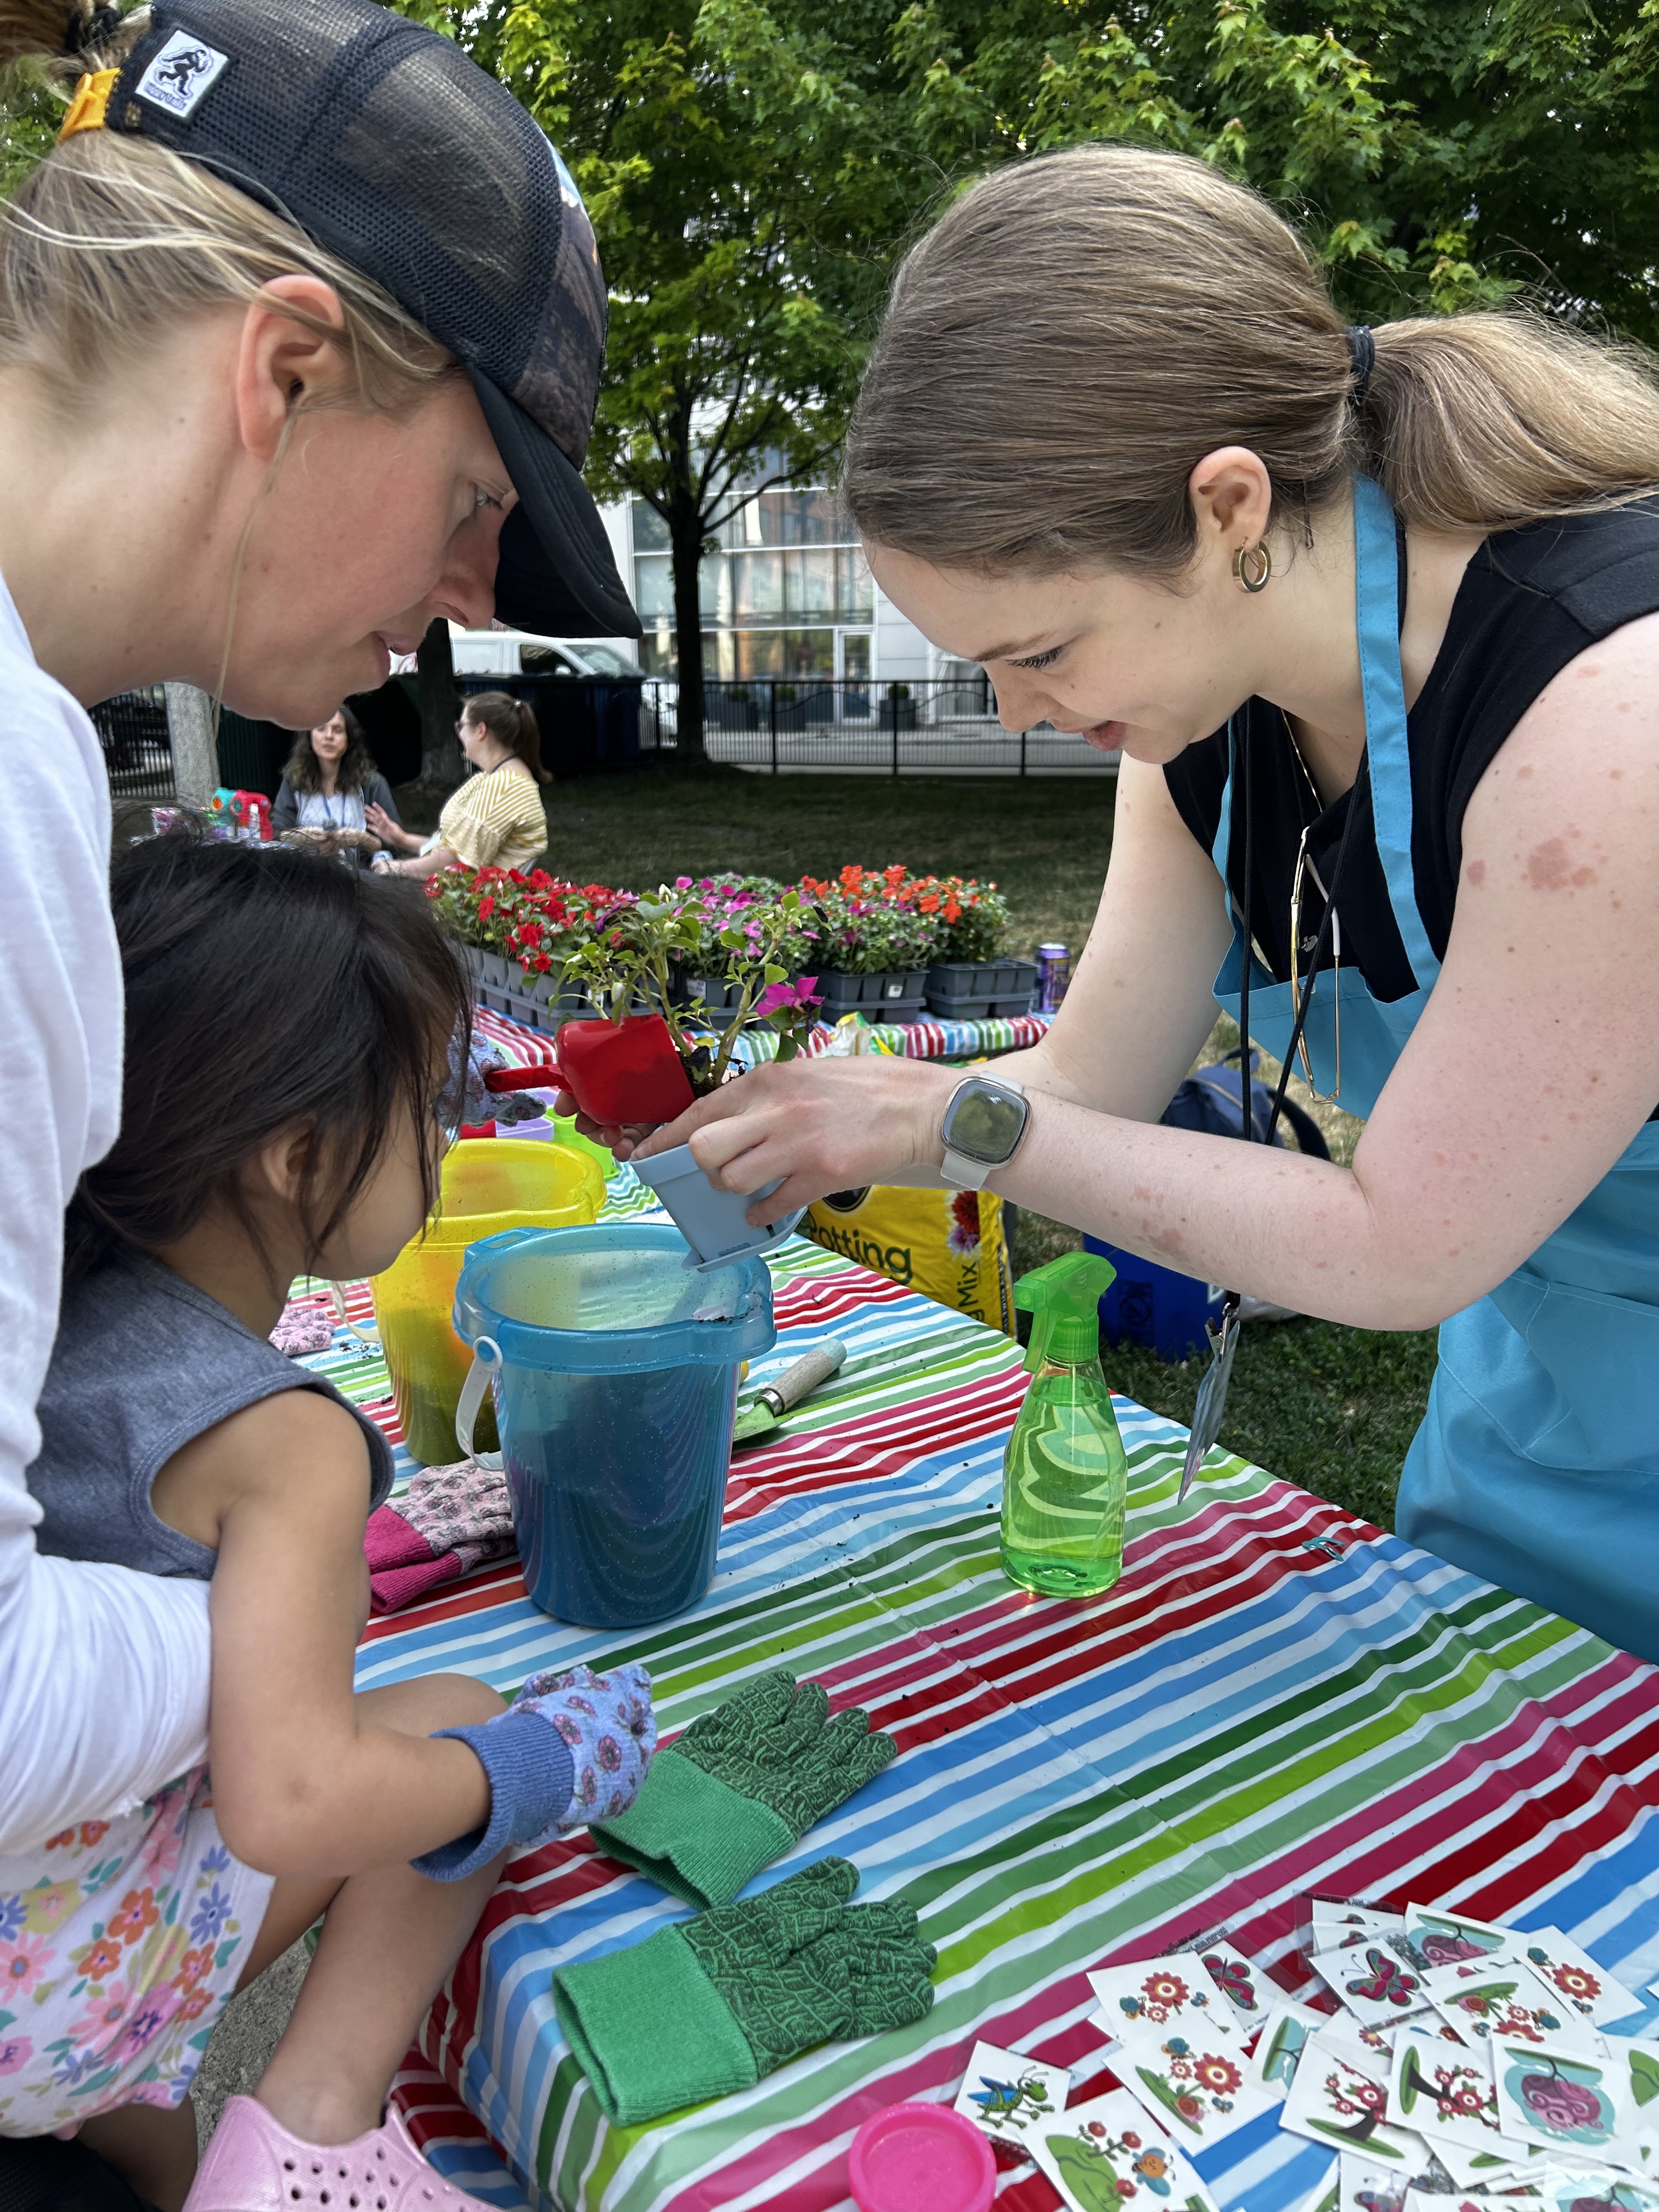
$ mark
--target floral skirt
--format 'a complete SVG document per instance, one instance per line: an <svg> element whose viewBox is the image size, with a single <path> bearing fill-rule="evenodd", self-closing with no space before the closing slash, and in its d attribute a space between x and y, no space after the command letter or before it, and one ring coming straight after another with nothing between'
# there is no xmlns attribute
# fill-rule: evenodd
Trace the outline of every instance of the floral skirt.
<svg viewBox="0 0 1659 2212"><path fill-rule="evenodd" d="M29 1855L0 1858L0 2136L71 2136L82 2120L132 2102L170 2108L182 2101L198 2069L212 2027L251 1954L268 1904L273 1880L234 1861L218 1833L205 1767L184 1774L131 1814L69 1828Z"/></svg>

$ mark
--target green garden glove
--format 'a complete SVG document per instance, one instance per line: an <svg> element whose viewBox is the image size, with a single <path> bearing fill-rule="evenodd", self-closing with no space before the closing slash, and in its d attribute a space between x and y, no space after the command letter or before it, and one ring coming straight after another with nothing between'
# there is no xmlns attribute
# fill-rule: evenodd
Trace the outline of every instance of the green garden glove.
<svg viewBox="0 0 1659 2212"><path fill-rule="evenodd" d="M914 2024L931 2011L935 1950L920 1937L915 1908L901 1900L848 1908L859 1874L845 1859L824 1858L756 1898L721 1906L687 1923L666 1927L634 1948L556 1972L551 1987L560 2027L611 2121L629 2125L746 2087L815 2045Z"/></svg>
<svg viewBox="0 0 1659 2212"><path fill-rule="evenodd" d="M640 1870L679 1899L703 1908L727 1904L762 1869L794 1848L807 1830L879 1773L896 1753L892 1737L871 1731L865 1711L851 1708L828 1720L828 1698L822 1686L780 1669L763 1675L690 1725L672 1747L657 1753L636 1801L617 1817L591 1823L591 1832L603 1851Z"/></svg>

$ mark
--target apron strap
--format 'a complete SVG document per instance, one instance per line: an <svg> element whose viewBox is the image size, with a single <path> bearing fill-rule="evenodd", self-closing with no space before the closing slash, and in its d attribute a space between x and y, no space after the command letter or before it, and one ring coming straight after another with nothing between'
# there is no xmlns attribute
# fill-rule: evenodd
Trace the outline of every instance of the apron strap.
<svg viewBox="0 0 1659 2212"><path fill-rule="evenodd" d="M1357 623L1375 837L1396 927L1419 989L1431 987L1440 971L1416 899L1412 854L1413 797L1407 721L1399 647L1398 558L1395 510L1382 487L1369 477L1353 479Z"/></svg>

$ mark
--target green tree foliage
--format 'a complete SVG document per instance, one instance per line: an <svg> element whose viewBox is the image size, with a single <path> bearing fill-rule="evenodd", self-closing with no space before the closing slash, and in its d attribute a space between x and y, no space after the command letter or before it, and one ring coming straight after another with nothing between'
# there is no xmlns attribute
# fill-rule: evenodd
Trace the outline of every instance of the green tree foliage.
<svg viewBox="0 0 1659 2212"><path fill-rule="evenodd" d="M1093 137L1125 137L1188 151L1245 178L1301 221L1325 259L1343 305L1368 319L1494 304L1522 290L1549 308L1659 343L1659 9L1642 0L1150 0L1106 13L1060 0L916 0L895 22L894 47L917 99L916 125L936 160L953 171Z"/></svg>
<svg viewBox="0 0 1659 2212"><path fill-rule="evenodd" d="M762 471L815 474L838 445L888 274L902 249L968 178L997 164L1091 138L1121 137L1185 151L1250 181L1302 224L1355 319L1460 311L1525 295L1548 312L1659 342L1659 0L404 0L409 11L450 30L523 98L570 160L598 228L612 292L611 343L588 477L598 493L640 496L664 520L672 547L683 750L700 750L702 715L697 567L714 523L769 478Z"/></svg>
<svg viewBox="0 0 1659 2212"><path fill-rule="evenodd" d="M416 11L433 21L453 11L457 34L521 97L567 156L599 233L612 301L607 368L586 477L598 494L639 496L661 517L672 547L679 680L678 751L694 759L702 753L702 710L698 568L715 525L769 484L822 473L839 446L884 276L886 250L906 219L901 167L883 163L879 122L868 91L878 38L864 55L812 25L813 10L773 10L757 0L527 0L485 10L425 0Z"/></svg>

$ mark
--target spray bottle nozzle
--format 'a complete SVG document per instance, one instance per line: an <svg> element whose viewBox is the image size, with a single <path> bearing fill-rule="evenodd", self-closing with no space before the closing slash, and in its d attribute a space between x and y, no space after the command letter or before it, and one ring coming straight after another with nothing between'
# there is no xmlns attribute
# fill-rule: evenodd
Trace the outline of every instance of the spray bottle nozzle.
<svg viewBox="0 0 1659 2212"><path fill-rule="evenodd" d="M1033 1321L1025 1365L1029 1372L1036 1372L1045 1359L1072 1365L1098 1357L1098 1300L1115 1279L1115 1268L1102 1255L1080 1251L1066 1254L1024 1275L1013 1285L1016 1308L1032 1313Z"/></svg>

